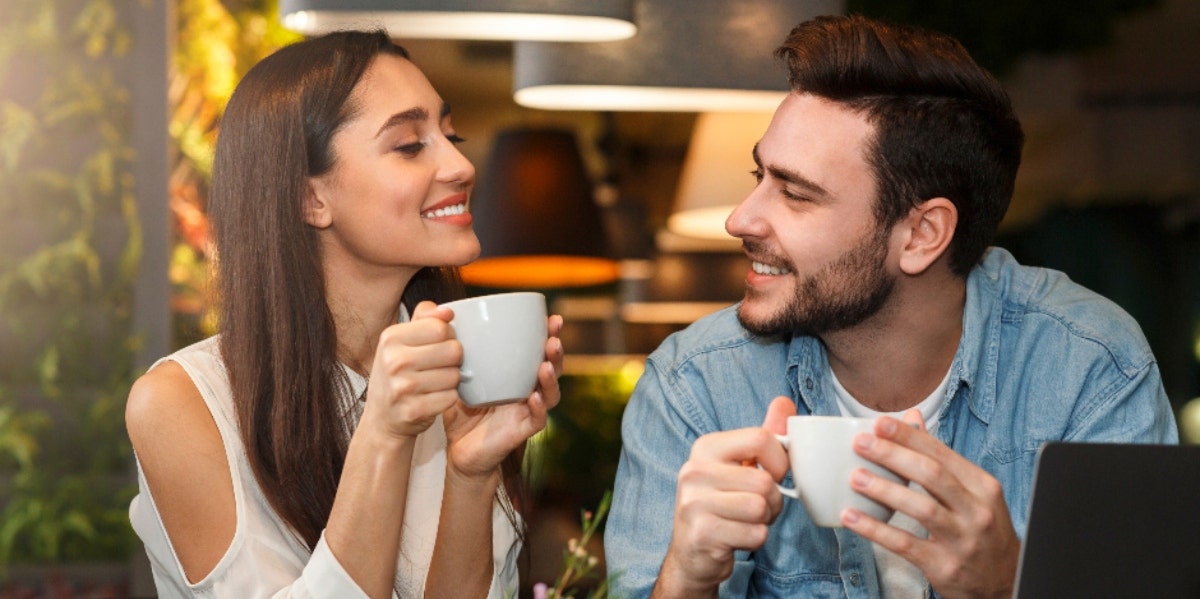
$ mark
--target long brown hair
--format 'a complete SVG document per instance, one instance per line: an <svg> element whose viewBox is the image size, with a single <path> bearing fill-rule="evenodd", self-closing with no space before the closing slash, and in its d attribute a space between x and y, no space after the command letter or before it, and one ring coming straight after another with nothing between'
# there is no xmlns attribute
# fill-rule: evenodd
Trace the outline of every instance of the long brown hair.
<svg viewBox="0 0 1200 599"><path fill-rule="evenodd" d="M383 32L343 32L329 34L285 47L256 64L240 82L225 110L214 161L210 209L215 235L219 287L222 310L219 327L221 353L229 375L241 437L255 476L271 506L313 549L325 527L334 501L347 450L350 415L343 400L351 386L338 360L335 324L326 300L317 234L302 218L308 178L326 173L335 163L330 140L351 115L350 94L375 57L382 54L409 56ZM462 296L462 286L455 269L424 268L415 275L400 300L411 311L420 300L446 301ZM510 498L519 495L521 450L507 458L501 468Z"/></svg>

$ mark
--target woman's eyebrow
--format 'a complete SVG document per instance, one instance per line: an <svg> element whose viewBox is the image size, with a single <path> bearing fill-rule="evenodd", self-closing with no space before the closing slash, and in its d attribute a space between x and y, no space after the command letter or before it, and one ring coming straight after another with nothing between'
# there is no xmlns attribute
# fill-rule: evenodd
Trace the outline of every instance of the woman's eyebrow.
<svg viewBox="0 0 1200 599"><path fill-rule="evenodd" d="M424 108L416 107L392 115L382 126L377 132L375 136L377 138L381 136L385 131L393 127L410 122L427 120L430 116Z"/></svg>

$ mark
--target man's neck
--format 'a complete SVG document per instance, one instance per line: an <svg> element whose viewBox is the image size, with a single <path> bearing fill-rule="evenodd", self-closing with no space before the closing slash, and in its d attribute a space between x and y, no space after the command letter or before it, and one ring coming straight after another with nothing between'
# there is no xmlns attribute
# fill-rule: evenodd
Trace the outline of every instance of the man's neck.
<svg viewBox="0 0 1200 599"><path fill-rule="evenodd" d="M956 278L939 289L898 290L893 299L878 315L854 328L820 336L827 350L830 365L839 380L849 393L865 406L881 412L898 412L915 406L935 389L942 380L950 367L960 341L965 300L965 280Z"/></svg>

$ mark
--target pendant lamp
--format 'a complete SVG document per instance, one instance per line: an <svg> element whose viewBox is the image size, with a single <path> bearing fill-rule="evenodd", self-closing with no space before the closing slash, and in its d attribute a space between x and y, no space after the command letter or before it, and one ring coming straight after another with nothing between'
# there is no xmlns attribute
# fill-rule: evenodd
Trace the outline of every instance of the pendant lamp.
<svg viewBox="0 0 1200 599"><path fill-rule="evenodd" d="M672 212L667 221L667 231L683 237L723 242L734 248L740 247L740 243L725 231L724 223L734 207L749 195L756 185L751 174L756 167L752 157L752 150L771 122L772 113L702 113L697 118L682 169Z"/></svg>
<svg viewBox="0 0 1200 599"><path fill-rule="evenodd" d="M461 269L464 282L475 287L502 289L548 289L590 287L615 282L619 276L618 263L611 258L599 208L593 199L593 189L574 135L569 130L556 128L513 128L497 134L484 171L477 184L470 203L476 231L482 247L481 258Z"/></svg>
<svg viewBox="0 0 1200 599"><path fill-rule="evenodd" d="M627 40L586 44L517 41L514 52L514 100L521 105L539 109L696 112L713 111L774 111L788 90L785 69L772 53L796 24L822 14L836 14L844 12L844 0L641 0L634 5L638 33Z"/></svg>
<svg viewBox="0 0 1200 599"><path fill-rule="evenodd" d="M633 0L287 0L280 0L280 18L285 27L306 34L316 34L347 28L385 28L393 38L420 38L498 40L551 40L588 42L627 39L636 32L633 16Z"/></svg>

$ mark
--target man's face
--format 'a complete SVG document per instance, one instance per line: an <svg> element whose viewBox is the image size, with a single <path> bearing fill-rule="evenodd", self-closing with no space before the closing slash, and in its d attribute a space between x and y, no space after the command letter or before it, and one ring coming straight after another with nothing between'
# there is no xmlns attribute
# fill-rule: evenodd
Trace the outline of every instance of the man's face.
<svg viewBox="0 0 1200 599"><path fill-rule="evenodd" d="M749 331L763 335L796 332L820 335L856 326L877 313L888 300L896 279L888 264L891 230L878 227L872 208L878 189L865 152L874 130L864 117L835 103L810 95L791 93L780 106L755 151L759 184L725 221L728 233L741 239L753 266L746 278L746 294L737 314L741 322Z"/></svg>

